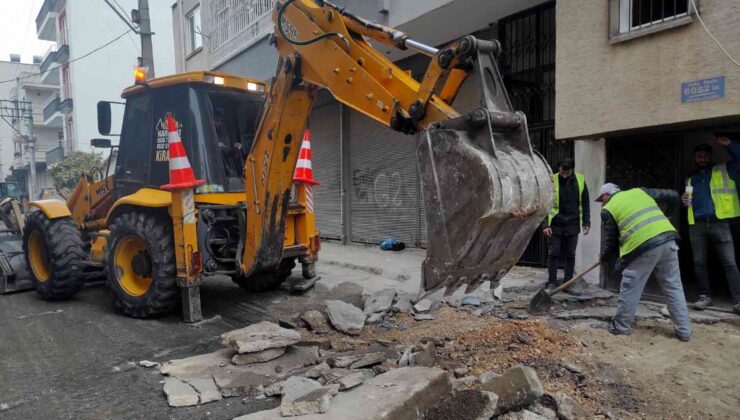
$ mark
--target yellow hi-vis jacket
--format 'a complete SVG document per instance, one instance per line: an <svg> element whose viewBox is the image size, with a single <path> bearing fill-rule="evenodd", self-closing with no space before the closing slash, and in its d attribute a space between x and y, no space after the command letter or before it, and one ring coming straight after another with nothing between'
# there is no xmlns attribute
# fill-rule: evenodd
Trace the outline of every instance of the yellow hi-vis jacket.
<svg viewBox="0 0 740 420"><path fill-rule="evenodd" d="M735 182L729 176L727 170L727 164L718 164L713 166L710 181L710 189L712 201L715 209L715 215L719 220L740 217L740 201L739 201ZM688 221L690 225L695 224L693 208L689 206L688 211ZM687 186L691 186L691 177L687 177Z"/></svg>
<svg viewBox="0 0 740 420"><path fill-rule="evenodd" d="M555 173L551 175L555 187L554 202L553 206L548 216L548 225L551 225L553 219L559 212L559 190L560 188L558 175L560 173ZM576 177L579 193L578 191L579 206L578 204L579 212L579 225L582 225L583 213L582 201L582 197L585 186L585 180L584 175L580 173L574 172L574 176Z"/></svg>
<svg viewBox="0 0 740 420"><path fill-rule="evenodd" d="M647 241L665 232L675 231L674 227L660 209L654 199L641 189L635 188L615 194L603 208L611 214L618 226L620 237L620 257L623 257L631 252Z"/></svg>

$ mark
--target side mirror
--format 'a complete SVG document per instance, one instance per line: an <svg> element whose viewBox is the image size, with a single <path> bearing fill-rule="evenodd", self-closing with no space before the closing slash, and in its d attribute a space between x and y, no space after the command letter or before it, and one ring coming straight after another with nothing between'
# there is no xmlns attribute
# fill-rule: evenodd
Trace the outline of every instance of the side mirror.
<svg viewBox="0 0 740 420"><path fill-rule="evenodd" d="M98 138L92 138L90 142L91 146L95 148L111 148L112 144L110 139Z"/></svg>
<svg viewBox="0 0 740 420"><path fill-rule="evenodd" d="M104 101L99 101L97 104L97 108L98 130L100 134L105 135L109 135L111 128L111 106L110 102Z"/></svg>

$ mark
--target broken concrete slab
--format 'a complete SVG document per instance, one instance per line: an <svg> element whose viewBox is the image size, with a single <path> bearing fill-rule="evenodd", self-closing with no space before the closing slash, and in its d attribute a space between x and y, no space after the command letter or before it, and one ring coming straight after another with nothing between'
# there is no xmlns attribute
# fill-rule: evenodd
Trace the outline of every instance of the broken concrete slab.
<svg viewBox="0 0 740 420"><path fill-rule="evenodd" d="M592 307L581 309L555 312L554 317L558 319L568 320L589 319L594 319L607 321L612 319L616 311L615 307L604 306ZM659 319L664 317L660 313L651 309L643 304L639 304L635 319Z"/></svg>
<svg viewBox="0 0 740 420"><path fill-rule="evenodd" d="M368 316L365 322L367 324L375 324L379 322L385 317L385 313L373 313Z"/></svg>
<svg viewBox="0 0 740 420"><path fill-rule="evenodd" d="M478 420L489 420L494 416L498 398L494 393L473 389L462 389L454 391L451 396L446 398L439 404L428 411L423 419L428 420L444 420L455 419Z"/></svg>
<svg viewBox="0 0 740 420"><path fill-rule="evenodd" d="M275 396L280 396L285 383L285 381L281 381L272 384L268 386L264 387L264 395L268 397Z"/></svg>
<svg viewBox="0 0 740 420"><path fill-rule="evenodd" d="M558 418L556 411L544 405L539 402L535 402L537 403L532 404L528 409L532 412L541 416L548 420L557 420Z"/></svg>
<svg viewBox="0 0 740 420"><path fill-rule="evenodd" d="M237 330L230 331L221 335L223 345L231 348L239 353L247 353L256 352L272 348L276 348L285 347L294 344L300 340L301 336L299 332L281 327L274 323L267 321L263 321Z"/></svg>
<svg viewBox="0 0 740 420"><path fill-rule="evenodd" d="M325 303L329 320L336 330L351 335L359 335L364 327L365 319L365 314L357 307L340 300L327 300Z"/></svg>
<svg viewBox="0 0 740 420"><path fill-rule="evenodd" d="M548 420L548 418L528 410L523 410L515 412L509 412L503 415L496 417L499 420Z"/></svg>
<svg viewBox="0 0 740 420"><path fill-rule="evenodd" d="M316 379L322 376L324 372L327 372L331 370L331 367L325 361L321 363L312 367L305 372L304 376L312 379Z"/></svg>
<svg viewBox="0 0 740 420"><path fill-rule="evenodd" d="M312 310L305 312L301 315L301 319L307 324L309 330L313 331L317 333L322 334L328 333L332 330L324 314L317 310Z"/></svg>
<svg viewBox="0 0 740 420"><path fill-rule="evenodd" d="M303 377L293 376L286 380L283 387L282 398L280 409L282 416L299 416L324 413L329 410L329 401L331 397L331 389L322 387L318 382Z"/></svg>
<svg viewBox="0 0 740 420"><path fill-rule="evenodd" d="M352 369L358 369L367 367L371 367L378 364L383 363L387 358L385 352L375 352L366 354L361 358L352 363L349 367Z"/></svg>
<svg viewBox="0 0 740 420"><path fill-rule="evenodd" d="M293 346L310 347L317 347L324 350L328 350L332 348L331 340L327 338L318 337L312 336L314 337L302 337L300 341L299 341Z"/></svg>
<svg viewBox="0 0 740 420"><path fill-rule="evenodd" d="M414 316L415 321L420 321L418 322L424 321L435 320L434 316L428 313L415 313Z"/></svg>
<svg viewBox="0 0 740 420"><path fill-rule="evenodd" d="M160 372L165 375L181 378L186 378L211 377L210 371L216 367L223 367L231 364L231 359L235 353L232 349L223 349L215 352L199 355L186 358L173 360L163 364L160 368Z"/></svg>
<svg viewBox="0 0 740 420"><path fill-rule="evenodd" d="M266 362L277 358L283 355L286 351L288 347L281 347L279 348L272 348L257 352L236 354L232 358L232 363L237 366L249 364Z"/></svg>
<svg viewBox="0 0 740 420"><path fill-rule="evenodd" d="M586 412L580 405L567 395L562 393L555 394L555 399L557 403L557 411L558 417L562 420L576 420L588 418L588 414Z"/></svg>
<svg viewBox="0 0 740 420"><path fill-rule="evenodd" d="M170 377L165 379L163 391L167 397L168 404L173 407L181 407L198 405L199 400L199 396L197 391L188 384L176 378Z"/></svg>
<svg viewBox="0 0 740 420"><path fill-rule="evenodd" d="M340 386L339 390L342 391L350 389L363 383L367 377L365 373L361 371L357 371L345 376L340 378L336 381Z"/></svg>
<svg viewBox="0 0 740 420"><path fill-rule="evenodd" d="M199 403L204 404L222 399L222 395L220 391L212 378L199 378L187 381L189 385L193 387L197 391L199 395Z"/></svg>
<svg viewBox="0 0 740 420"><path fill-rule="evenodd" d="M318 275L308 279L301 277L291 276L284 282L280 286L280 288L289 292L294 293L301 293L306 291L313 287L316 283L316 282L322 278Z"/></svg>
<svg viewBox="0 0 740 420"><path fill-rule="evenodd" d="M435 347L433 343L430 342L422 345L421 344L422 350L417 352L411 353L409 361L409 365L415 366L432 367L436 362L436 354Z"/></svg>
<svg viewBox="0 0 740 420"><path fill-rule="evenodd" d="M499 396L497 410L497 414L501 414L511 410L526 406L532 403L544 394L544 390L534 369L526 366L516 366L508 371L502 376L481 384L481 389L487 391L492 392Z"/></svg>
<svg viewBox="0 0 740 420"><path fill-rule="evenodd" d="M404 293L398 293L391 308L391 311L397 313L408 313L412 311L413 306L414 296L410 294Z"/></svg>
<svg viewBox="0 0 740 420"><path fill-rule="evenodd" d="M407 367L392 370L387 373L366 380L364 384L337 395L331 402L331 416L317 415L306 415L300 420L324 420L328 418L333 418L345 420L365 420L369 418L378 420L417 419L420 413L425 413L437 404L442 396L447 395L451 390L451 384L449 376L442 369L432 368ZM272 410L255 413L237 418L239 420L276 420L281 419L281 412L280 407Z"/></svg>
<svg viewBox="0 0 740 420"><path fill-rule="evenodd" d="M219 367L214 369L212 374L214 382L224 397L247 396L256 394L257 388L273 381L269 376L254 373L247 371L224 368Z"/></svg>
<svg viewBox="0 0 740 420"><path fill-rule="evenodd" d="M483 383L489 382L494 379L502 376L492 371L487 371L482 374L479 377L480 382Z"/></svg>
<svg viewBox="0 0 740 420"><path fill-rule="evenodd" d="M369 295L364 302L364 308L363 312L368 316L375 314L384 314L390 310L397 292L392 288L386 288Z"/></svg>
<svg viewBox="0 0 740 420"><path fill-rule="evenodd" d="M476 306L476 307L481 305L481 299L476 296L464 296L461 301L461 305L466 306Z"/></svg>
<svg viewBox="0 0 740 420"><path fill-rule="evenodd" d="M614 292L596 287L589 287L582 290L577 294L560 293L553 296L552 299L559 302L585 302L595 300L602 300L609 299L615 296Z"/></svg>
<svg viewBox="0 0 740 420"><path fill-rule="evenodd" d="M426 298L418 302L413 306L413 310L417 313L421 314L423 313L427 313L439 307L440 302L438 301Z"/></svg>
<svg viewBox="0 0 740 420"><path fill-rule="evenodd" d="M328 371L323 371L321 377L328 383L334 383L339 379L343 377L353 373L351 370L342 368L335 368Z"/></svg>
<svg viewBox="0 0 740 420"><path fill-rule="evenodd" d="M160 366L160 363L150 361L146 360L143 360L139 362L139 365L143 367L148 368L156 367Z"/></svg>
<svg viewBox="0 0 740 420"><path fill-rule="evenodd" d="M327 297L328 300L340 300L361 309L363 308L363 287L354 282L343 282L331 289Z"/></svg>

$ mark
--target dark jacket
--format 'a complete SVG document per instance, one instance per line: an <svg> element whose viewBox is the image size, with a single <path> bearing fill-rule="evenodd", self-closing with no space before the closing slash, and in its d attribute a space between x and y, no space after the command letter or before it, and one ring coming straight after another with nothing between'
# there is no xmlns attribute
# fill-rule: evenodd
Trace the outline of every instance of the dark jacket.
<svg viewBox="0 0 740 420"><path fill-rule="evenodd" d="M615 258L619 256L619 242L620 236L618 226L612 214L605 210L601 210L602 228L601 253L600 258L602 262ZM679 234L675 231L671 232L664 232L648 240L623 257L617 259L615 270L621 270L638 257L648 251L667 242L680 240ZM668 215L673 214L677 209L680 202L680 198L677 192L673 190L663 189L653 189L643 188L642 190L655 200L663 212Z"/></svg>
<svg viewBox="0 0 740 420"><path fill-rule="evenodd" d="M711 196L710 183L713 166L703 170L697 169L690 173L689 175L693 189L692 200L692 204L695 220L716 220L716 216L714 204ZM731 144L725 148L730 156L730 160L726 162L728 175L734 181L736 181L737 173L740 168L740 136L734 136L731 140Z"/></svg>
<svg viewBox="0 0 740 420"><path fill-rule="evenodd" d="M581 227L579 223L579 203L578 196L579 192L577 180L575 174L564 180L559 174L556 179L559 184L559 212L553 219L550 226L553 230L553 234L558 235L573 235L579 233ZM584 182L584 190L581 195L582 211L582 226L590 226L590 205L588 189Z"/></svg>

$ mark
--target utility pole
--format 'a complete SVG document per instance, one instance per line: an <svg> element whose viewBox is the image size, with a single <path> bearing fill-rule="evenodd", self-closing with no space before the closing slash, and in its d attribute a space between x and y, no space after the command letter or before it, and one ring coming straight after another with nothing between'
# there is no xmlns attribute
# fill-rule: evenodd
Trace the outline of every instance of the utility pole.
<svg viewBox="0 0 740 420"><path fill-rule="evenodd" d="M139 20L141 44L142 58L141 56L143 66L148 68L147 75L148 79L151 79L155 77L155 72L153 55L152 36L148 0L139 0L139 7L138 9L140 22Z"/></svg>
<svg viewBox="0 0 740 420"><path fill-rule="evenodd" d="M28 147L30 155L29 160L29 170L28 189L29 199L34 200L36 196L36 164L35 145L36 139L33 134L33 111L31 103L22 103L20 99L20 77L16 77L16 97L15 102L16 116L16 132L22 133L21 119L26 119L27 123L27 134L23 137Z"/></svg>
<svg viewBox="0 0 740 420"><path fill-rule="evenodd" d="M152 39L151 24L149 10L148 0L138 0L138 9L131 10L131 21L118 10L111 2L111 0L104 0L105 2L128 27L135 33L140 35L142 56L139 59L138 66L147 67L147 77L150 79L155 77L155 72L153 54ZM138 28L133 25L137 24Z"/></svg>

